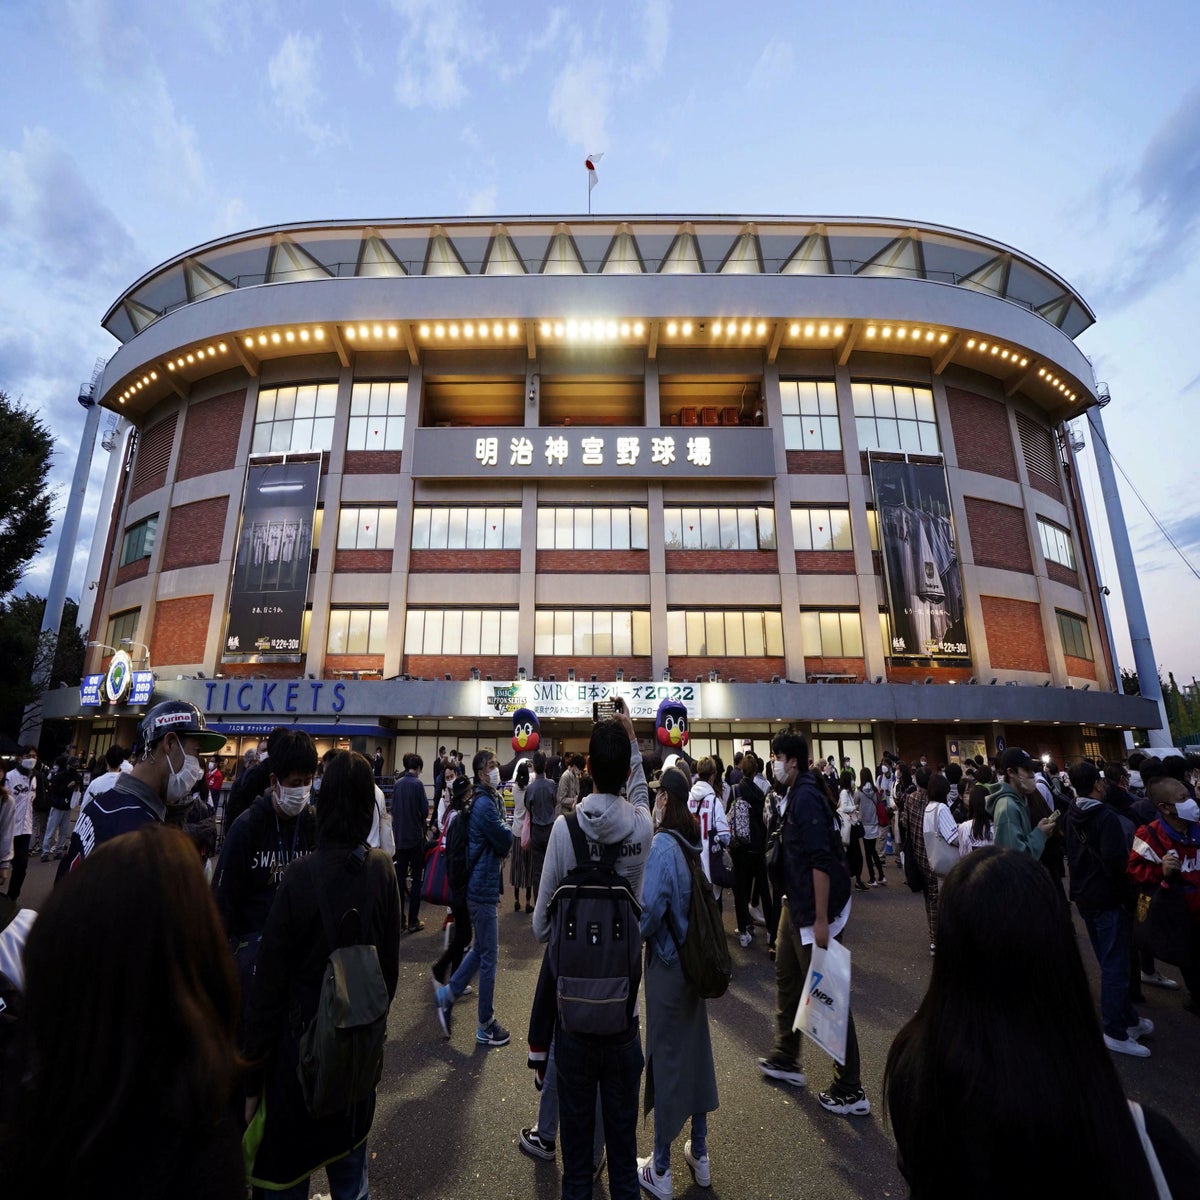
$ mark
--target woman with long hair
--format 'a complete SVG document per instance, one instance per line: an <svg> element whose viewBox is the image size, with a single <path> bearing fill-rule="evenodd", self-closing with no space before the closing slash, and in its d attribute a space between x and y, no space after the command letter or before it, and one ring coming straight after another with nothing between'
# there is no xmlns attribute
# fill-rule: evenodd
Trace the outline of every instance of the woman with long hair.
<svg viewBox="0 0 1200 1200"><path fill-rule="evenodd" d="M884 1076L885 1108L896 1135L898 1163L915 1199L1040 1200L1074 1195L1092 1200L1153 1200L1168 1193L1157 1188L1148 1153L1162 1166L1171 1195L1196 1195L1200 1161L1166 1118L1128 1102L1102 1037L1068 908L1055 881L1035 860L1015 852L986 846L962 859L946 877L931 982L916 1015L902 1028L890 1048Z"/></svg>
<svg viewBox="0 0 1200 1200"><path fill-rule="evenodd" d="M510 870L510 882L514 892L514 912L521 910L520 893L522 886L525 891L525 910L528 914L533 912L532 889L532 851L531 844L522 845L522 832L526 817L525 794L531 779L531 763L523 758L517 763L512 780L513 813L511 823L514 838Z"/></svg>
<svg viewBox="0 0 1200 1200"><path fill-rule="evenodd" d="M24 1080L0 1146L4 1195L15 1197L178 1197L242 1199L245 1189L241 1151L229 1108L239 1069L235 1035L240 1005L236 973L216 907L193 843L180 831L156 823L103 844L51 893L31 931L25 950Z"/></svg>
<svg viewBox="0 0 1200 1200"><path fill-rule="evenodd" d="M733 838L731 853L735 874L734 898L740 945L747 948L753 940L753 925L750 903L752 892L756 887L761 906L760 915L768 933L768 949L774 945L776 929L775 913L766 868L767 830L763 815L765 796L753 779L760 769L757 757L748 751L742 758L742 776L736 787L729 820Z"/></svg>
<svg viewBox="0 0 1200 1200"><path fill-rule="evenodd" d="M863 849L864 832L858 802L856 798L855 778L852 770L846 770L840 775L837 807L842 830L842 840L847 849L847 865L853 880L856 890L867 890L867 886L861 880L864 860Z"/></svg>
<svg viewBox="0 0 1200 1200"><path fill-rule="evenodd" d="M902 836L907 854L912 854L921 879L929 929L931 954L935 953L939 892L939 880L929 861L924 832L924 815L927 804L938 799L944 803L949 793L949 784L942 775L931 776L927 768L922 767L915 773L915 786L905 797L900 819Z"/></svg>
<svg viewBox="0 0 1200 1200"><path fill-rule="evenodd" d="M438 985L444 985L447 979L458 969L472 936L472 929L465 888L455 890L451 885L449 906L452 914L453 934L443 953L432 967L431 974ZM451 824L463 815L471 789L470 782L464 777L456 777L453 783L451 799L441 831L442 844L444 849Z"/></svg>
<svg viewBox="0 0 1200 1200"><path fill-rule="evenodd" d="M289 864L273 901L264 932L247 1027L247 1055L256 1065L248 1080L247 1129L242 1143L256 1200L308 1197L309 1176L323 1165L333 1200L356 1200L367 1193L367 1139L374 1117L375 1095L348 1102L327 1116L310 1115L298 1075L301 1033L314 1022L330 953L341 946L369 944L375 946L389 1001L394 995L398 977L398 944L401 931L400 898L394 866L387 854L366 844L375 805L372 764L361 754L339 750L328 763L316 804L317 850Z"/></svg>
<svg viewBox="0 0 1200 1200"><path fill-rule="evenodd" d="M692 876L688 859L700 859L700 825L690 810L688 777L676 768L668 768L660 778L660 797L666 794L662 817L647 858L643 883L641 933L646 942L646 1072L644 1113L654 1112L654 1154L638 1160L639 1182L644 1191L667 1200L673 1194L669 1147L689 1118L691 1138L685 1143L684 1158L698 1186L709 1187L711 1178L707 1141L708 1114L719 1105L706 1003L687 983L679 958L679 948L687 937Z"/></svg>
<svg viewBox="0 0 1200 1200"><path fill-rule="evenodd" d="M959 824L959 838L958 845L960 857L965 857L969 852L993 843L993 827L991 818L986 806L988 788L978 783L971 787L967 799L969 814L969 818Z"/></svg>
<svg viewBox="0 0 1200 1200"><path fill-rule="evenodd" d="M875 787L873 773L870 768L865 766L861 769L859 786L853 795L859 811L862 833L862 848L866 862L871 886L886 885L883 866L878 851L878 843L880 832L878 801L879 795Z"/></svg>

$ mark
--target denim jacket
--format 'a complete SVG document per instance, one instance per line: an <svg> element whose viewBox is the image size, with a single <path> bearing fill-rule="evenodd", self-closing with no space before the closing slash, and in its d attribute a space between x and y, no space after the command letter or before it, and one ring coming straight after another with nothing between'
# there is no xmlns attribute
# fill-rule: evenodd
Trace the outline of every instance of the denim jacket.
<svg viewBox="0 0 1200 1200"><path fill-rule="evenodd" d="M674 963L679 957L671 934L672 927L680 943L686 938L691 894L691 874L684 852L674 834L663 831L654 836L646 863L642 886L641 932L661 961L667 964ZM700 843L689 843L695 855L700 855ZM669 925L667 913L668 907L670 911Z"/></svg>

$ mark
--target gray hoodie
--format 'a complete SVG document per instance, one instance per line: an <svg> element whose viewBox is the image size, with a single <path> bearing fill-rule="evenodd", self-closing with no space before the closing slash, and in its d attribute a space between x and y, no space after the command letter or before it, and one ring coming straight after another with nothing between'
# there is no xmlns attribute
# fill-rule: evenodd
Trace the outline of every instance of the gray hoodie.
<svg viewBox="0 0 1200 1200"><path fill-rule="evenodd" d="M627 800L615 795L594 792L577 804L574 810L584 834L593 842L606 845L622 842L622 852L615 867L629 882L640 901L645 860L649 852L653 830L648 788L636 739L631 744L631 772L626 786ZM565 816L559 816L554 823L547 848L532 925L535 937L541 942L548 941L550 933L549 902L565 875L577 864Z"/></svg>

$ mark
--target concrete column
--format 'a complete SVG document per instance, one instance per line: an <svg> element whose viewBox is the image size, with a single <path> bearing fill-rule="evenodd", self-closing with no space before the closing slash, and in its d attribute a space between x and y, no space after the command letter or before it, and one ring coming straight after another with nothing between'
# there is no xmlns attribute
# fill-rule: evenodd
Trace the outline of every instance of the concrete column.
<svg viewBox="0 0 1200 1200"><path fill-rule="evenodd" d="M648 531L652 673L652 679L659 680L669 664L667 608L667 589L665 559L665 534L663 514L664 501L662 484L649 483L647 487ZM655 373L655 392L657 396L657 377Z"/></svg>
<svg viewBox="0 0 1200 1200"><path fill-rule="evenodd" d="M412 514L414 490L412 475L416 431L419 426L422 412L423 384L423 367L418 364L409 367L405 413L405 427L400 475L398 481L396 524L392 572L389 580L387 637L384 656L383 675L385 679L399 675L402 664L407 605L407 588L411 541ZM324 636L321 644L323 655Z"/></svg>
<svg viewBox="0 0 1200 1200"><path fill-rule="evenodd" d="M534 673L536 637L536 571L538 483L528 481L522 488L521 543L517 661L518 668L524 667L531 677Z"/></svg>
<svg viewBox="0 0 1200 1200"><path fill-rule="evenodd" d="M775 462L774 505L785 660L785 679L801 682L805 680L803 643L800 618L801 588L795 565L795 549L791 517L791 500L783 426L778 365L772 362L763 362L763 406L766 425L773 430L773 443Z"/></svg>

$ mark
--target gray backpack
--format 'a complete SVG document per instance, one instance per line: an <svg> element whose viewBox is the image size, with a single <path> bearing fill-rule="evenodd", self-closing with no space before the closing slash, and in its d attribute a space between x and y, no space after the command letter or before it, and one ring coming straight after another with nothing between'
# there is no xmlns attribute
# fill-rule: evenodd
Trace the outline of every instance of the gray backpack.
<svg viewBox="0 0 1200 1200"><path fill-rule="evenodd" d="M356 917L359 925L359 944L341 945L341 921L335 922L328 897L319 880L314 877L314 886L331 951L325 966L316 1015L301 1036L297 1072L307 1109L313 1117L331 1116L371 1097L381 1077L389 998L375 945L366 942L370 927L370 907L364 914L351 909L341 918ZM350 855L361 871L365 845Z"/></svg>
<svg viewBox="0 0 1200 1200"><path fill-rule="evenodd" d="M641 977L640 906L627 880L615 870L622 844L602 845L590 842L579 825L576 813L565 816L577 862L557 887L550 902L549 967L556 979L558 1020L564 1030L579 1035L611 1036L623 1033L630 1027Z"/></svg>

